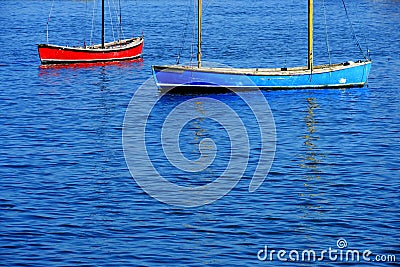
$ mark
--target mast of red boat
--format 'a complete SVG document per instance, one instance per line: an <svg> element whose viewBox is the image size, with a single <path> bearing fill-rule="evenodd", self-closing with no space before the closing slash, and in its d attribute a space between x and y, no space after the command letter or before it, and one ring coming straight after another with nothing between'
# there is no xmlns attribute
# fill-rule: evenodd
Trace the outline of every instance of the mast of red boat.
<svg viewBox="0 0 400 267"><path fill-rule="evenodd" d="M104 8L105 10L104 5L104 0L102 0L102 41L101 46L103 50L105 47L105 19Z"/></svg>

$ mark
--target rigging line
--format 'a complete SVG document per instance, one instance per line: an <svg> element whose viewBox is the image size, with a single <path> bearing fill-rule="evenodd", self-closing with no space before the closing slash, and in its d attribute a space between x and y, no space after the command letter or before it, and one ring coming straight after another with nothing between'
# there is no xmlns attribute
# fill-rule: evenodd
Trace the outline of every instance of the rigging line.
<svg viewBox="0 0 400 267"><path fill-rule="evenodd" d="M119 22L118 20L119 26L119 35L121 39L125 39L125 36L123 31L122 22L122 7L121 2L122 1L118 0L119 17ZM117 14L117 19L118 17L118 12Z"/></svg>
<svg viewBox="0 0 400 267"><path fill-rule="evenodd" d="M293 27L293 12L294 0L292 0L292 3L290 5L290 14L289 27L288 32L289 30L289 37L291 37L291 30ZM289 42L285 42L285 53L284 66L286 69L287 65L287 61L289 52Z"/></svg>
<svg viewBox="0 0 400 267"><path fill-rule="evenodd" d="M203 2L202 11L202 16L204 19L204 15L207 14L208 10L209 10L208 8L212 5L214 1L212 0L210 0L206 2L206 4L205 6ZM206 33L208 29L206 28L208 27L202 27L202 33L203 37L205 32ZM203 47L204 49L204 46ZM202 52L203 54L203 51Z"/></svg>
<svg viewBox="0 0 400 267"><path fill-rule="evenodd" d="M346 16L348 21L349 21L350 25L353 35L354 38L356 42L357 47L358 47L362 54L365 59L369 58L365 55L365 54L361 46L357 36L355 33L355 31L352 23L349 17L346 5L344 1L345 0L342 0L343 6L344 7Z"/></svg>
<svg viewBox="0 0 400 267"><path fill-rule="evenodd" d="M96 6L96 0L93 1L92 16L92 24L90 38L90 46L93 42L93 39L94 25L95 12Z"/></svg>
<svg viewBox="0 0 400 267"><path fill-rule="evenodd" d="M203 16L205 14L205 10L206 12L211 4L212 4L213 0L209 0L211 1L207 1L207 6L206 4L203 8L203 12L202 10Z"/></svg>
<svg viewBox="0 0 400 267"><path fill-rule="evenodd" d="M325 2L326 1L322 0L324 15L325 31L325 38L326 44L328 55L329 61L329 65L331 65L331 56L329 43L328 34L327 20L326 11L326 7Z"/></svg>
<svg viewBox="0 0 400 267"><path fill-rule="evenodd" d="M361 26L362 39L363 37L365 47L367 51L367 55L369 60L371 59L370 55L370 51L369 49L367 40L365 32L365 24L360 22L360 19L358 15L357 8L355 13L357 18L357 22L362 25Z"/></svg>
<svg viewBox="0 0 400 267"><path fill-rule="evenodd" d="M121 35L119 29L120 22L119 19L118 8L117 8L114 0L112 0L113 8L114 8L115 16L116 24L119 26L116 26L117 30L116 30L118 37L119 40L121 40Z"/></svg>
<svg viewBox="0 0 400 267"><path fill-rule="evenodd" d="M187 32L190 18L191 12L191 7L192 7L190 3L193 1L189 0L188 11L186 19L185 28L182 35L182 44L178 51L177 60L176 58L176 63L178 66L180 59L181 55L183 51L185 45L186 37Z"/></svg>
<svg viewBox="0 0 400 267"><path fill-rule="evenodd" d="M49 43L49 23L51 18L52 10L53 12L54 2L55 0L52 1L52 2L50 11L48 17L46 24L46 42Z"/></svg>
<svg viewBox="0 0 400 267"><path fill-rule="evenodd" d="M88 21L87 23L88 14L88 0L86 0L85 3L85 25L84 29L85 27L84 34L84 47L86 47L87 30Z"/></svg>
<svg viewBox="0 0 400 267"><path fill-rule="evenodd" d="M122 28L122 13L121 2L122 1L118 0L119 17L119 34L120 38L124 38Z"/></svg>
<svg viewBox="0 0 400 267"><path fill-rule="evenodd" d="M118 14L118 8L115 4L115 2L116 1L112 0L113 9L115 13L115 24L116 24L118 25L114 27L117 28L116 33L117 31L118 40L121 40L121 35L119 31L119 26L120 24ZM113 21L111 10L110 11L110 19ZM114 37L114 32L113 35Z"/></svg>
<svg viewBox="0 0 400 267"><path fill-rule="evenodd" d="M114 42L116 41L115 36L114 29L114 25L112 16L111 7L110 0L108 0L107 3L108 3L108 7L110 20L111 26L111 30Z"/></svg>

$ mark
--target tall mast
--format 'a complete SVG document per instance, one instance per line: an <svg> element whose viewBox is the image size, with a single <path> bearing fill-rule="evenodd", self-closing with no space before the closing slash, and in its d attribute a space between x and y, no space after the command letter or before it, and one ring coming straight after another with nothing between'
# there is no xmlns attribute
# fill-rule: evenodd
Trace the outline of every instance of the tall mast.
<svg viewBox="0 0 400 267"><path fill-rule="evenodd" d="M198 0L198 51L197 55L198 67L199 69L201 66L201 43L202 35L201 37L202 27L202 0Z"/></svg>
<svg viewBox="0 0 400 267"><path fill-rule="evenodd" d="M102 41L101 46L103 50L105 47L105 22L105 18L104 9L105 11L104 4L104 0L102 0Z"/></svg>
<svg viewBox="0 0 400 267"><path fill-rule="evenodd" d="M307 68L312 71L313 67L313 0L308 0L308 61Z"/></svg>

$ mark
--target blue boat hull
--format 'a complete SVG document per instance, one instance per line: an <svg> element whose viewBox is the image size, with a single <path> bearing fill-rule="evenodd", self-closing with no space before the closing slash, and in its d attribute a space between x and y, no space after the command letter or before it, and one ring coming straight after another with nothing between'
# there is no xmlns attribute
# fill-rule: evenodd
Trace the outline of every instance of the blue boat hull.
<svg viewBox="0 0 400 267"><path fill-rule="evenodd" d="M366 84L371 66L371 61L360 61L358 62L349 62L332 65L317 66L311 71L304 68L278 69L240 69L218 68L199 68L188 66L153 66L153 76L158 87L162 90L180 89L182 92L192 89L212 92L216 89L221 89L225 88L230 90L235 89L288 89L315 88L331 88L362 87Z"/></svg>

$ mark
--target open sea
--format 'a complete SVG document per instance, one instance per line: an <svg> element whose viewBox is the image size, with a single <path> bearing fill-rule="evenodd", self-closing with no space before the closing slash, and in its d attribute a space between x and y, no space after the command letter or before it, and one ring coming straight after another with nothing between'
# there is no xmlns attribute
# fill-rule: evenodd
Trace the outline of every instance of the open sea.
<svg viewBox="0 0 400 267"><path fill-rule="evenodd" d="M36 44L46 43L46 25L48 21L50 43L73 46L99 41L100 19L99 1L57 0L0 0L0 19L0 266L309 266L400 266L400 0L346 0L347 15L340 0L315 0L315 64L329 63L328 49L332 63L362 59L368 48L373 61L368 87L354 89L269 91L242 93L249 103L234 93L210 95L160 95L151 78L151 65L176 63L195 62L190 51L195 49L194 5L191 0L121 0L123 29L126 37L145 35L143 59L123 63L41 68ZM251 0L203 0L203 61L237 67L288 67L307 64L307 1ZM199 188L211 189L219 177L231 187L203 195ZM260 170L263 181L256 190L249 190L253 175ZM179 186L177 192L164 189L160 181ZM108 12L118 5L118 1L106 0ZM112 40L111 27L107 26L106 40ZM263 133L270 133L273 139L263 140Z"/></svg>

